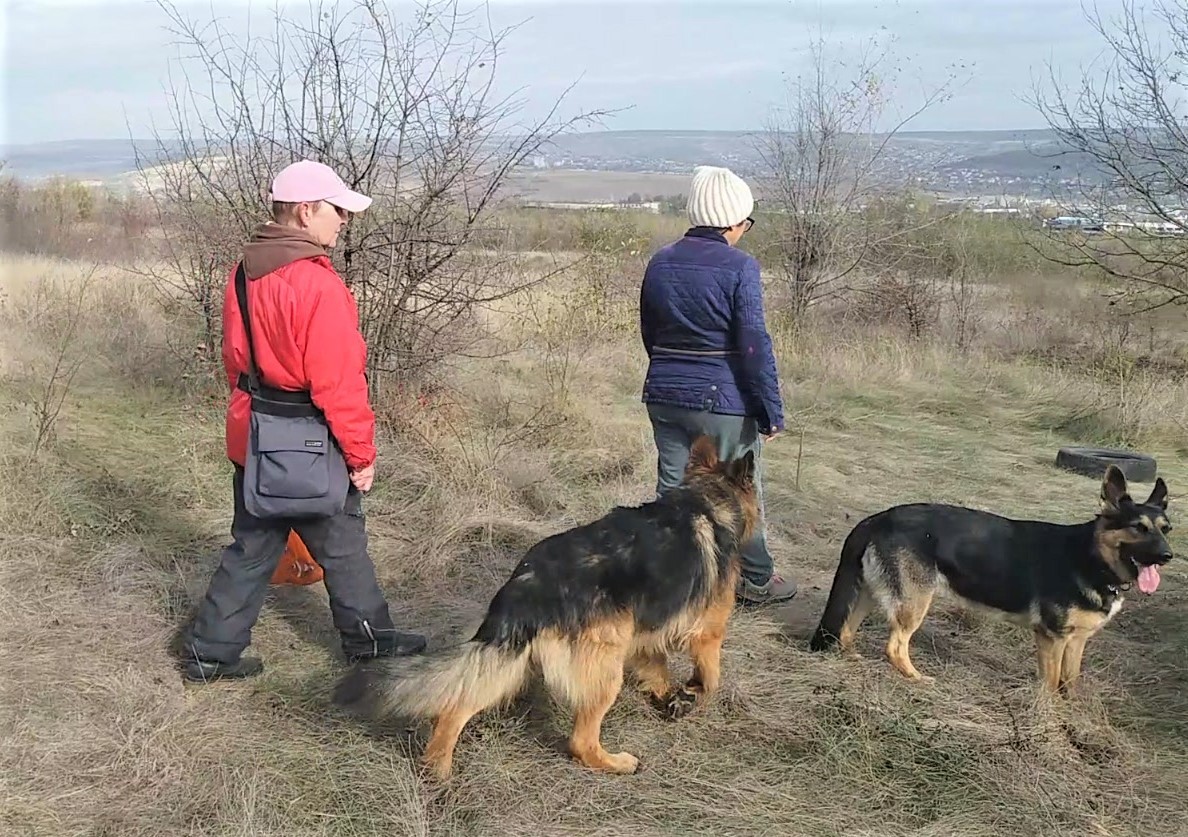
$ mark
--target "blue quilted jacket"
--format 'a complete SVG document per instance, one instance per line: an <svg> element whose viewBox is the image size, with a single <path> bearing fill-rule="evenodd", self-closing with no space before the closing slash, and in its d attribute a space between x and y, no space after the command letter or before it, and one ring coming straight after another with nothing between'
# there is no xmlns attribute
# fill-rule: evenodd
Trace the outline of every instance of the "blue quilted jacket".
<svg viewBox="0 0 1188 837"><path fill-rule="evenodd" d="M730 245L717 230L694 227L682 238L658 251L651 259L644 275L640 297L640 326L642 340L650 360L642 396L644 403L664 404L725 414L755 417L763 434L785 427L773 348L765 323L759 264L754 257Z"/></svg>

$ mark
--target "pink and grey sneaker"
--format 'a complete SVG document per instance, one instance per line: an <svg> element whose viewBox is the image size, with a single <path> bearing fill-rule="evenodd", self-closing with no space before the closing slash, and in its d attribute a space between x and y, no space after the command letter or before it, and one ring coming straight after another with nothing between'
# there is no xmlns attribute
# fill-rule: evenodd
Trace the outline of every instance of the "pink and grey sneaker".
<svg viewBox="0 0 1188 837"><path fill-rule="evenodd" d="M796 582L782 578L778 573L774 573L764 585L757 585L744 578L740 578L736 593L737 600L744 604L768 604L791 600L798 593Z"/></svg>

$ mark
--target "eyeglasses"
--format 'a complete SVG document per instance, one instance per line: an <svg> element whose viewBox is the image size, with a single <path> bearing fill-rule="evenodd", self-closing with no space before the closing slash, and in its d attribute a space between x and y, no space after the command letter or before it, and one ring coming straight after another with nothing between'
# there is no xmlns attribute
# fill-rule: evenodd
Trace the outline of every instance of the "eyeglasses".
<svg viewBox="0 0 1188 837"><path fill-rule="evenodd" d="M748 216L744 221L746 225L744 229L744 233L748 231L755 225L755 219Z"/></svg>

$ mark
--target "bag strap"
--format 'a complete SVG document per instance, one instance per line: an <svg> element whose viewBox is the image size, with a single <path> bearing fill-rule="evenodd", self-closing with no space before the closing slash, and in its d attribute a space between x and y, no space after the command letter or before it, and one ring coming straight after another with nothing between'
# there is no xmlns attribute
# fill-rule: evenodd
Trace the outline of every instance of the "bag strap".
<svg viewBox="0 0 1188 837"><path fill-rule="evenodd" d="M247 373L249 390L254 396L260 389L260 381L255 360L254 343L252 336L248 306L245 269L242 260L238 265L234 281L239 309L247 340L248 348L248 368Z"/></svg>

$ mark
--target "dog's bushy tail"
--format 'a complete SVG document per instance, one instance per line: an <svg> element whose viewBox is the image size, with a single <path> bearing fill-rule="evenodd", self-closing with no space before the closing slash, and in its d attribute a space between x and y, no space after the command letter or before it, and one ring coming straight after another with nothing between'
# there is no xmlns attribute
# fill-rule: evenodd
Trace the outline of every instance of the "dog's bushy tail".
<svg viewBox="0 0 1188 837"><path fill-rule="evenodd" d="M378 658L357 666L337 683L333 695L333 702L357 714L377 718L388 716L422 719L435 718L448 711L480 712L514 697L522 688L529 674L533 642L548 620L541 618L539 605L534 606L534 589L525 585L523 579L513 576L493 597L483 621L469 642L418 655L392 658Z"/></svg>
<svg viewBox="0 0 1188 837"><path fill-rule="evenodd" d="M375 718L387 716L414 718L434 718L449 710L464 709L474 713L511 699L520 691L527 677L530 660L529 648L491 645L479 640L472 640L463 644L432 653L404 657L375 659L359 665L343 677L336 685L333 696L334 703L357 713Z"/></svg>
<svg viewBox="0 0 1188 837"><path fill-rule="evenodd" d="M862 560L870 541L871 522L868 518L855 526L844 541L838 566L822 618L810 641L810 650L822 651L833 647L839 639L841 631L857 600L863 584Z"/></svg>

